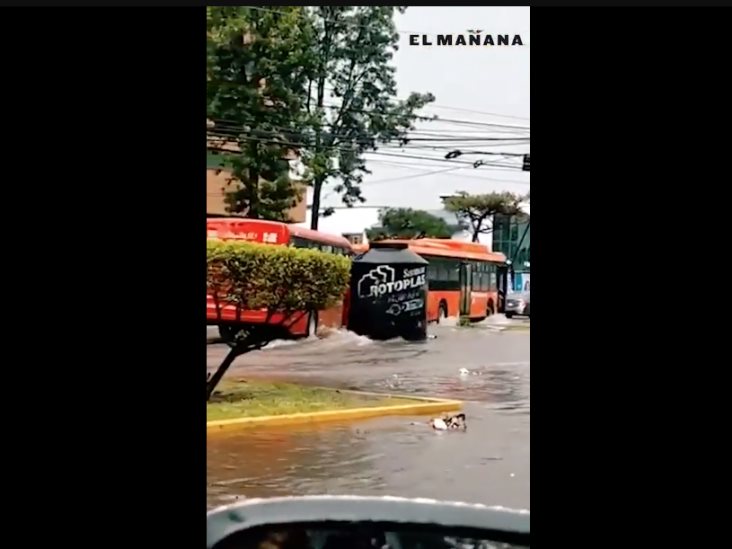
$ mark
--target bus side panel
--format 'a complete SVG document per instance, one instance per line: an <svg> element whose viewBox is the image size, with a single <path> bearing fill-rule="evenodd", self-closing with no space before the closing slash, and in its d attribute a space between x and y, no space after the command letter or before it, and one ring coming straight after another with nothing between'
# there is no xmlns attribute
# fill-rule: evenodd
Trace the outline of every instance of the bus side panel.
<svg viewBox="0 0 732 549"><path fill-rule="evenodd" d="M436 291L429 291L427 298L427 322L433 322L438 319L439 311L439 299Z"/></svg>
<svg viewBox="0 0 732 549"><path fill-rule="evenodd" d="M242 310L237 320L236 308L232 305L225 305L221 307L221 320L228 323L251 324L263 324L267 323L273 326L282 326L282 328L296 335L305 333L307 329L307 317L304 313L296 312L292 314L287 318L281 313L276 313L270 316L268 321L268 312L265 310ZM207 295L207 323L213 325L217 324L218 318L215 303L211 297Z"/></svg>
<svg viewBox="0 0 732 549"><path fill-rule="evenodd" d="M341 302L332 307L318 311L318 329L325 327L339 329L343 326L343 303ZM294 313L292 316L292 322L288 321L287 325L289 333L294 336L303 336L307 335L308 323L308 315L303 313Z"/></svg>
<svg viewBox="0 0 732 549"><path fill-rule="evenodd" d="M335 329L339 329L343 327L344 306L343 302L340 302L332 307L319 311L318 316L318 326L323 328L323 326Z"/></svg>
<svg viewBox="0 0 732 549"><path fill-rule="evenodd" d="M296 312L291 314L289 318L284 318L284 314L276 313L270 319L269 324L275 326L280 325L294 336L303 336L307 334L308 320L308 315L303 312ZM318 312L318 325L338 329L343 326L344 310L343 303L341 302L334 306ZM240 324L262 324L267 322L267 314L265 310L259 311L245 310L240 313ZM221 307L221 320L228 322L237 322L236 308L230 305ZM208 295L207 304L207 323L216 324L218 320L216 309L213 299Z"/></svg>
<svg viewBox="0 0 732 549"><path fill-rule="evenodd" d="M471 294L471 304L469 317L472 319L484 319L487 315L487 309L489 296L488 292L479 292L473 291Z"/></svg>
<svg viewBox="0 0 732 549"><path fill-rule="evenodd" d="M428 296L428 321L432 321L437 320L439 312L439 306L442 301L447 305L447 317L455 317L459 316L459 298L460 294L459 290L430 290Z"/></svg>
<svg viewBox="0 0 732 549"><path fill-rule="evenodd" d="M308 313L297 311L299 312L292 313L285 323L285 327L292 336L304 336L307 334L308 318Z"/></svg>
<svg viewBox="0 0 732 549"><path fill-rule="evenodd" d="M498 292L495 290L488 292L487 306L489 305L494 314L498 312Z"/></svg>
<svg viewBox="0 0 732 549"><path fill-rule="evenodd" d="M341 325L347 329L349 329L349 319L351 302L351 298L350 285L346 292L343 303L342 312Z"/></svg>
<svg viewBox="0 0 732 549"><path fill-rule="evenodd" d="M220 312L221 320L225 322L239 322L243 324L261 324L266 322L267 318L267 314L266 310L257 311L257 310L242 310L240 316L237 320L236 306L230 305L223 305ZM207 298L207 323L214 325L219 321L215 303L210 294Z"/></svg>

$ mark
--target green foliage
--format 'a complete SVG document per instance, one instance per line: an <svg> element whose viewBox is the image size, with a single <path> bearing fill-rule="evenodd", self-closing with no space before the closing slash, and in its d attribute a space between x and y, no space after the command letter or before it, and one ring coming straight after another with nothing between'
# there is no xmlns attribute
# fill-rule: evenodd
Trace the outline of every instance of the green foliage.
<svg viewBox="0 0 732 549"><path fill-rule="evenodd" d="M379 225L366 230L368 238L373 241L385 238L413 238L418 236L432 238L449 238L460 229L460 225L450 225L443 219L425 211L408 208L390 208L379 211Z"/></svg>
<svg viewBox="0 0 732 549"><path fill-rule="evenodd" d="M227 200L230 212L246 212L249 217L283 220L286 212L299 198L289 179L287 155L293 149L299 149L306 169L305 181L313 186L312 226L317 229L323 185L332 180L337 182L334 189L348 206L364 201L360 188L366 169L363 153L377 148L380 144L405 140L405 133L412 128L419 109L435 99L431 94L412 93L404 100L397 100L395 69L391 62L399 39L393 20L395 10L403 12L405 7L341 6L297 7L279 6L274 9L251 9L247 7L207 7L207 48L208 118L215 123L209 134L238 144L242 152L226 155L226 168L232 171L232 181L241 182L242 189L232 187Z"/></svg>
<svg viewBox="0 0 732 549"><path fill-rule="evenodd" d="M226 242L210 240L207 244L207 287L209 294L217 297L221 306L232 305L242 310L263 309L287 312L316 310L332 306L344 296L350 277L350 262L348 258L318 251L244 242Z"/></svg>
<svg viewBox="0 0 732 549"><path fill-rule="evenodd" d="M493 220L494 215L499 214L510 216L525 216L521 209L521 205L529 200L529 195L522 195L509 192L495 192L484 194L471 195L465 192L460 192L455 195L443 199L443 203L446 210L456 214L459 220L470 227L473 241L477 243L479 234L489 233L493 227L486 224Z"/></svg>
<svg viewBox="0 0 732 549"><path fill-rule="evenodd" d="M220 384L207 407L207 420L211 421L240 418L313 412L342 409L413 404L414 400L386 395L380 396L350 392L332 389L258 380L251 380L244 382L225 382Z"/></svg>
<svg viewBox="0 0 732 549"><path fill-rule="evenodd" d="M338 181L334 188L348 207L364 200L360 187L364 174L370 173L366 168L362 153L377 149L379 144L402 140L408 130L413 129L418 110L435 99L431 94L411 93L406 100L397 100L395 69L391 62L400 38L393 21L394 10L402 12L407 8L386 6L322 6L310 8L307 20L315 35L306 104L308 127L305 137L309 145L304 151L303 162L308 168L307 176L313 187L312 228L317 228L322 188L331 178Z"/></svg>
<svg viewBox="0 0 732 549"><path fill-rule="evenodd" d="M310 26L300 24L304 7L280 7L273 11L256 10L245 7L207 7L207 117L215 124L208 132L220 146L236 142L240 152L225 153L223 169L231 172L230 187L226 200L230 213L246 213L248 217L287 221L286 212L297 203L301 196L290 180L288 156L294 148L287 144L302 131L308 69L307 61L311 45Z"/></svg>

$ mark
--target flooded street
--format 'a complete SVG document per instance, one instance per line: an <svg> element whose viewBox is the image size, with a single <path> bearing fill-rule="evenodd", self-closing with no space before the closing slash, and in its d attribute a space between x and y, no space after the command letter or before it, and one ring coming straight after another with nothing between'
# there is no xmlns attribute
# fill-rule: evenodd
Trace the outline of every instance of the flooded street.
<svg viewBox="0 0 732 549"><path fill-rule="evenodd" d="M295 342L275 342L271 348L239 358L228 375L290 379L314 384L388 392L452 397L465 401L468 432L435 432L426 425L426 417L399 417L298 427L250 429L208 435L208 506L212 507L244 497L326 493L419 496L530 508L530 372L529 331L504 330L484 323L475 327L433 326L429 332L437 337L424 343L376 342L352 334L337 332L324 339ZM208 367L214 369L227 350L224 345L209 345ZM470 371L461 376L460 368Z"/></svg>

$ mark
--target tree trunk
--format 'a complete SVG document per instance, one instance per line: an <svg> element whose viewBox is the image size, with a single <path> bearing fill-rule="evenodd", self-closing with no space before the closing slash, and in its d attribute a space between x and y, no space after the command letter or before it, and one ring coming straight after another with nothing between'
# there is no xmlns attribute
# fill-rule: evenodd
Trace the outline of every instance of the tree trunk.
<svg viewBox="0 0 732 549"><path fill-rule="evenodd" d="M241 349L237 346L231 348L226 356L216 371L207 381L207 401L210 399L215 389L235 359L241 354Z"/></svg>
<svg viewBox="0 0 732 549"><path fill-rule="evenodd" d="M249 202L246 216L253 219L259 219L260 212L259 211L259 174L258 170L250 168L249 173L249 188L247 189L248 201Z"/></svg>
<svg viewBox="0 0 732 549"><path fill-rule="evenodd" d="M471 225L473 232L472 238L472 242L477 243L479 242L479 236L482 231L484 221L488 215L484 214L476 218L471 218Z"/></svg>
<svg viewBox="0 0 732 549"><path fill-rule="evenodd" d="M314 183L313 190L313 197L311 213L311 230L318 230L319 213L320 207L320 201L323 183L322 179L316 179Z"/></svg>
<svg viewBox="0 0 732 549"><path fill-rule="evenodd" d="M330 26L325 22L323 45L323 51L318 70L317 93L316 107L322 110L324 106L327 62L329 58L330 38ZM317 230L319 218L321 193L324 180L322 176L320 176L314 180L313 191L313 200L311 208L311 230ZM319 125L316 129L315 144L315 152L319 154L322 150L322 129ZM324 14L330 14L328 7L323 7ZM330 131L334 131L333 127Z"/></svg>

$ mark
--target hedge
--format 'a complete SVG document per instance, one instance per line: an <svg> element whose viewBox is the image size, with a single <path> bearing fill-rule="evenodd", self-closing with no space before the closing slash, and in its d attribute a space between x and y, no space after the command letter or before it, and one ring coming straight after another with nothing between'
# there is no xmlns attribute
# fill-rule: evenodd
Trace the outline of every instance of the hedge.
<svg viewBox="0 0 732 549"><path fill-rule="evenodd" d="M245 242L208 240L207 245L207 288L210 295L217 296L221 306L232 305L245 310L266 308L272 310L291 312L323 309L335 304L344 296L350 278L350 259L314 250Z"/></svg>

